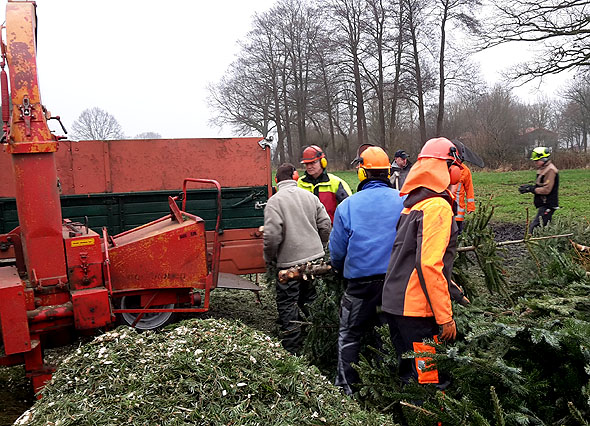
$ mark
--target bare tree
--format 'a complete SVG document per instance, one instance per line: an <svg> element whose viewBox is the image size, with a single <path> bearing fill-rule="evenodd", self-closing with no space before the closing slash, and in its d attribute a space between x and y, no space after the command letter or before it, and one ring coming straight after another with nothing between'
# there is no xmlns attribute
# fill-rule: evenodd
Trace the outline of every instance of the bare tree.
<svg viewBox="0 0 590 426"><path fill-rule="evenodd" d="M562 106L559 117L559 133L560 139L564 144L566 149L574 149L581 150L584 143L582 135L585 133L584 117L579 104L572 102L567 102Z"/></svg>
<svg viewBox="0 0 590 426"><path fill-rule="evenodd" d="M495 12L495 18L488 21L488 27L481 33L484 43L483 47L490 47L509 42L522 42L533 43L538 55L531 61L518 65L514 71L514 77L524 82L550 74L556 74L568 69L576 69L590 65L590 27L588 23L588 10L590 2L586 0L513 0L492 2Z"/></svg>
<svg viewBox="0 0 590 426"><path fill-rule="evenodd" d="M264 135L275 128L278 136L274 161L297 161L301 145L313 143L324 147L335 164L348 164L354 155L358 143L373 142L387 146L390 150L402 148L415 152L435 129L437 101L430 101L441 87L439 116L443 117L446 97L453 99L455 83L460 81L466 58L457 55L449 38L438 38L438 29L456 28L470 19L465 9L481 0L279 0L267 12L253 16L252 29L240 43L241 49L236 60L226 71L218 83L210 87L210 102L216 113L215 124L231 124L242 134L255 129ZM433 13L436 4L442 4L447 13L444 23L440 22L441 13ZM443 66L438 69L442 76L440 86L436 63L440 54ZM469 82L472 87L475 75L471 72ZM442 39L441 49L437 44Z"/></svg>
<svg viewBox="0 0 590 426"><path fill-rule="evenodd" d="M590 73L586 72L582 73L579 73L572 79L563 96L568 103L573 104L569 111L577 111L576 116L572 113L569 118L577 117L578 115L577 126L580 130L581 140L581 149L583 149L586 153L588 149L588 133L590 130Z"/></svg>
<svg viewBox="0 0 590 426"><path fill-rule="evenodd" d="M318 38L318 43L315 44L315 61L318 65L312 71L315 80L317 91L316 95L311 100L314 111L314 116L318 116L317 121L322 120L323 116L327 122L329 133L329 142L327 145L327 153L330 158L336 148L336 114L338 97L337 56L335 52L335 45L331 39L328 28L322 28ZM321 126L317 125L318 133L321 133Z"/></svg>
<svg viewBox="0 0 590 426"><path fill-rule="evenodd" d="M476 107L468 117L474 137L473 147L484 160L486 164L492 167L497 167L507 164L512 164L515 158L522 158L527 147L523 145L524 141L519 137L524 127L521 122L523 115L523 107L514 97L510 91L498 85L489 93L476 100Z"/></svg>
<svg viewBox="0 0 590 426"><path fill-rule="evenodd" d="M73 135L75 139L82 140L106 140L121 139L125 137L122 129L116 118L107 112L97 107L94 107L89 109L85 109L78 118L72 125Z"/></svg>
<svg viewBox="0 0 590 426"><path fill-rule="evenodd" d="M365 0L332 0L331 3L333 15L339 31L336 36L339 37L339 42L340 46L347 57L343 62L344 66L349 69L352 74L354 99L356 106L356 124L358 141L358 145L368 142L367 122L365 112L365 103L361 72L361 54L363 27L364 22L363 19L365 4Z"/></svg>
<svg viewBox="0 0 590 426"><path fill-rule="evenodd" d="M390 18L388 14L388 9L384 4L383 0L367 0L367 14L365 30L369 35L371 42L367 49L370 55L375 62L375 68L368 70L365 64L365 71L366 77L374 91L377 101L377 144L384 145L386 141L385 104L385 79L386 65L385 60L387 37L388 37L387 30Z"/></svg>
<svg viewBox="0 0 590 426"><path fill-rule="evenodd" d="M219 125L227 124L231 126L243 135L250 134L254 130L265 138L273 127L270 111L271 105L271 94L260 70L260 66L254 57L250 57L247 51L231 64L226 74L218 84L208 86L209 95L208 102L217 115L210 121L214 124Z"/></svg>
<svg viewBox="0 0 590 426"><path fill-rule="evenodd" d="M535 129L545 129L555 131L557 128L557 116L558 108L555 101L552 101L546 98L539 98L537 101L531 104L527 105L526 112L526 125Z"/></svg>
<svg viewBox="0 0 590 426"><path fill-rule="evenodd" d="M279 44L278 27L274 25L272 10L261 14L253 15L253 28L248 34L245 40L241 43L243 54L248 56L259 65L253 76L269 91L269 118L274 122L278 137L275 155L278 155L278 163L286 162L286 149L285 117L281 110L282 96L280 80L285 61L285 55Z"/></svg>
<svg viewBox="0 0 590 426"><path fill-rule="evenodd" d="M446 82L447 74L445 67L447 61L446 56L446 49L449 42L447 35L449 25L455 21L473 32L477 32L479 27L479 23L474 15L481 4L481 0L438 0L437 4L440 11L440 23L439 70L439 94L438 109L436 125L436 135L441 136L443 132Z"/></svg>
<svg viewBox="0 0 590 426"><path fill-rule="evenodd" d="M404 0L395 0L391 2L390 10L395 21L395 25L397 33L395 36L395 43L393 48L395 69L394 74L391 92L390 120L389 121L390 126L389 133L389 146L390 150L396 149L396 128L398 124L397 116L398 104L401 95L400 84L402 76L402 58L407 42L406 31L407 27L406 16L404 12Z"/></svg>
<svg viewBox="0 0 590 426"><path fill-rule="evenodd" d="M158 133L149 131L147 132L143 132L135 136L135 139L160 139L163 137Z"/></svg>
<svg viewBox="0 0 590 426"><path fill-rule="evenodd" d="M404 0L405 4L405 10L408 16L407 23L411 41L412 51L411 56L413 64L413 75L416 88L415 94L419 120L420 138L421 143L424 143L427 139L425 113L424 94L426 90L424 83L421 59L420 31L421 14L424 7L425 6L423 0Z"/></svg>

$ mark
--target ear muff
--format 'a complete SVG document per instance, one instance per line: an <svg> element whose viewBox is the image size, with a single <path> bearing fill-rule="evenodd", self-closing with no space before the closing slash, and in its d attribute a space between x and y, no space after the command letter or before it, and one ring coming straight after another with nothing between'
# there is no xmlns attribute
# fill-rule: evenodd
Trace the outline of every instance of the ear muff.
<svg viewBox="0 0 590 426"><path fill-rule="evenodd" d="M320 159L320 164L323 169L325 169L326 168L328 163L326 158L325 157Z"/></svg>
<svg viewBox="0 0 590 426"><path fill-rule="evenodd" d="M365 168L361 167L360 166L357 170L357 175L360 182L361 180L361 182L369 178L368 177L368 176ZM391 178L391 168L388 168L388 173L387 175L388 179Z"/></svg>
<svg viewBox="0 0 590 426"><path fill-rule="evenodd" d="M360 182L361 180L361 182L367 179L368 177L366 171L363 167L359 167L357 170L357 175Z"/></svg>
<svg viewBox="0 0 590 426"><path fill-rule="evenodd" d="M296 181L300 180L299 179L299 175L297 170L295 168L292 174L292 179ZM276 184L278 181L276 176L276 174L274 179Z"/></svg>
<svg viewBox="0 0 590 426"><path fill-rule="evenodd" d="M461 175L461 171L460 167L455 164L451 164L449 167L450 183L452 185L454 185L458 183L460 179Z"/></svg>

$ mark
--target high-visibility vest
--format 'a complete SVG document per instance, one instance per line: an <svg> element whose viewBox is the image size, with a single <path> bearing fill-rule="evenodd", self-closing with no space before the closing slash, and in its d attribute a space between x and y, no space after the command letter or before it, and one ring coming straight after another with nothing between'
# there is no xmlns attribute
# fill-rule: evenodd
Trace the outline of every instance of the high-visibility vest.
<svg viewBox="0 0 590 426"><path fill-rule="evenodd" d="M471 171L464 163L459 181L456 186L454 196L457 203L457 213L455 216L455 221L463 221L465 218L466 212L474 212L476 208L475 205L474 192Z"/></svg>
<svg viewBox="0 0 590 426"><path fill-rule="evenodd" d="M311 192L318 196L321 202L324 206L333 223L334 215L337 205L352 193L349 186L345 181L330 173L323 173L319 182L315 183L312 183L307 175L300 178L297 183L299 187Z"/></svg>

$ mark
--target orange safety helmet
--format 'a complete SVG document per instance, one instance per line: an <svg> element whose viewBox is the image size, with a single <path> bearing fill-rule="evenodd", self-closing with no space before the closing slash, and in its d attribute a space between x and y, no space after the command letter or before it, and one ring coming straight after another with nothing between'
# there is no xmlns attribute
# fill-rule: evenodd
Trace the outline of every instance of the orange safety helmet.
<svg viewBox="0 0 590 426"><path fill-rule="evenodd" d="M418 160L422 158L435 158L447 161L451 181L451 185L458 183L461 173L461 168L462 170L460 155L455 145L449 140L443 137L430 139L426 142L418 156Z"/></svg>
<svg viewBox="0 0 590 426"><path fill-rule="evenodd" d="M366 171L376 169L390 170L390 166L389 159L386 153L382 148L375 146L369 146L361 152L359 160L359 167L357 172L359 180L362 181L368 178Z"/></svg>
<svg viewBox="0 0 590 426"><path fill-rule="evenodd" d="M327 166L327 160L324 152L319 146L315 145L310 145L304 149L302 156L301 164L311 163L317 160L320 160L320 164L324 170Z"/></svg>

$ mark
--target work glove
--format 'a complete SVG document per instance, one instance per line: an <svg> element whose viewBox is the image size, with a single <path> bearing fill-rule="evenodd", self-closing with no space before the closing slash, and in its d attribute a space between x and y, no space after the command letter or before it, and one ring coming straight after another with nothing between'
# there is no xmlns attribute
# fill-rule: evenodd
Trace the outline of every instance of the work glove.
<svg viewBox="0 0 590 426"><path fill-rule="evenodd" d="M449 291L451 299L455 301L463 306L466 306L470 304L470 300L466 297L463 291L463 289L452 280L451 279L449 286Z"/></svg>
<svg viewBox="0 0 590 426"><path fill-rule="evenodd" d="M343 279L343 272L332 263L331 260L328 263L330 264L332 272L334 273L335 277L339 279Z"/></svg>
<svg viewBox="0 0 590 426"><path fill-rule="evenodd" d="M441 331L440 329L439 335L441 339L442 340L450 343L454 341L457 333L455 321L452 318L452 320L440 326Z"/></svg>
<svg viewBox="0 0 590 426"><path fill-rule="evenodd" d="M527 184L522 184L524 185L520 185L518 189L521 194L528 193L533 193L535 188L535 185Z"/></svg>

